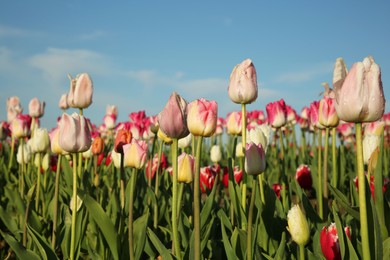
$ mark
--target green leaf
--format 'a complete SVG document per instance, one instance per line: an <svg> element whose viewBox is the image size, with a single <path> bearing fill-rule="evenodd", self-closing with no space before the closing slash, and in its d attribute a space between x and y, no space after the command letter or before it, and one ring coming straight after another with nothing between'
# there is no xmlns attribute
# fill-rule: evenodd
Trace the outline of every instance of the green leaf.
<svg viewBox="0 0 390 260"><path fill-rule="evenodd" d="M133 225L134 227L133 234L134 242L134 248L135 246L134 253L135 259L140 259L141 256L144 249L146 238L146 230L148 222L149 212L147 212L142 216L135 220Z"/></svg>
<svg viewBox="0 0 390 260"><path fill-rule="evenodd" d="M169 260L169 259L173 260L172 255L171 255L169 250L165 247L155 234L150 228L147 228L148 237L156 249L162 257L165 260Z"/></svg>
<svg viewBox="0 0 390 260"><path fill-rule="evenodd" d="M234 260L239 259L236 255L230 243L229 244L229 239L226 233L225 227L222 223L221 225L222 237L225 250L226 254L228 260Z"/></svg>
<svg viewBox="0 0 390 260"><path fill-rule="evenodd" d="M383 254L384 256L388 255L389 257L390 253L390 238L387 238L383 243Z"/></svg>
<svg viewBox="0 0 390 260"><path fill-rule="evenodd" d="M119 260L118 251L118 236L114 226L110 219L106 214L99 204L92 198L88 195L80 194L80 196L88 211L102 232L108 245L110 249L114 259Z"/></svg>
<svg viewBox="0 0 390 260"><path fill-rule="evenodd" d="M18 258L21 259L38 260L42 259L37 254L32 251L27 249L11 235L7 234L0 230L0 234L4 237L4 239L7 243L12 249L15 253Z"/></svg>
<svg viewBox="0 0 390 260"><path fill-rule="evenodd" d="M341 191L331 185L329 185L329 188L335 197L336 201L352 216L356 219L360 221L360 213L356 210L352 208L349 204L347 199Z"/></svg>
<svg viewBox="0 0 390 260"><path fill-rule="evenodd" d="M284 259L285 257L286 238L286 234L284 231L282 234L282 237L278 248L274 259Z"/></svg>
<svg viewBox="0 0 390 260"><path fill-rule="evenodd" d="M0 207L0 218L9 231L15 236L17 240L20 240L20 235L19 231L15 218L10 217L9 214L6 213L2 207Z"/></svg>
<svg viewBox="0 0 390 260"><path fill-rule="evenodd" d="M57 255L56 254L51 247L47 242L39 233L29 226L26 227L28 227L28 231L30 235L33 239L35 244L38 248L40 252L42 257L45 259L51 260L58 259Z"/></svg>

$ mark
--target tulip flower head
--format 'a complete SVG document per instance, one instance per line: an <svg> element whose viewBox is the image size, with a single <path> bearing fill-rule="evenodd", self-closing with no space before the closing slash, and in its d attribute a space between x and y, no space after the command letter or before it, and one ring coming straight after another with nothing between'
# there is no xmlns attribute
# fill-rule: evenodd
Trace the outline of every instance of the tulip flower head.
<svg viewBox="0 0 390 260"><path fill-rule="evenodd" d="M159 170L160 175L162 171L168 167L168 162L166 157L164 153L161 154L160 163L160 165L158 165L159 161L158 154L156 153L153 158L154 159L150 159L146 165L145 170L146 177L149 179L153 179L157 171L158 168Z"/></svg>
<svg viewBox="0 0 390 260"><path fill-rule="evenodd" d="M60 147L65 151L70 153L83 152L87 151L91 145L91 136L88 124L88 122L84 116L81 116L74 112L71 116L65 113L62 116L60 123L59 143Z"/></svg>
<svg viewBox="0 0 390 260"><path fill-rule="evenodd" d="M211 147L210 154L210 159L213 163L217 163L221 161L222 157L222 153L220 145L214 145Z"/></svg>
<svg viewBox="0 0 390 260"><path fill-rule="evenodd" d="M268 118L268 124L275 128L279 128L283 126L287 123L287 111L285 103L283 99L280 99L279 101L268 103L266 106L266 110Z"/></svg>
<svg viewBox="0 0 390 260"><path fill-rule="evenodd" d="M103 153L104 149L104 140L99 136L95 138L94 139L91 146L91 151L93 155L98 155L102 153Z"/></svg>
<svg viewBox="0 0 390 260"><path fill-rule="evenodd" d="M344 58L338 57L340 58L337 58L334 66L333 79L333 83L334 89L339 88L342 86L348 73L347 67L343 59Z"/></svg>
<svg viewBox="0 0 390 260"><path fill-rule="evenodd" d="M181 96L174 92L170 97L164 109L160 112L158 116L158 120L160 128L168 137L180 139L188 135L189 132L187 126L187 103Z"/></svg>
<svg viewBox="0 0 390 260"><path fill-rule="evenodd" d="M324 97L324 98L320 100L319 107L319 115L318 120L320 124L326 127L336 127L339 123L339 119L335 108L334 99L328 97Z"/></svg>
<svg viewBox="0 0 390 260"><path fill-rule="evenodd" d="M252 175L256 175L260 174L265 171L266 164L265 153L263 148L261 144L256 144L252 142L246 144L245 151L245 170L247 174Z"/></svg>
<svg viewBox="0 0 390 260"><path fill-rule="evenodd" d="M258 91L257 78L256 70L251 59L246 59L241 63L235 66L230 76L230 82L228 88L228 93L230 98L234 103L241 104L249 104L256 100L258 95Z"/></svg>
<svg viewBox="0 0 390 260"><path fill-rule="evenodd" d="M184 149L190 146L191 144L192 138L193 136L190 132L186 137L180 138L178 141L178 147L182 149Z"/></svg>
<svg viewBox="0 0 390 260"><path fill-rule="evenodd" d="M194 136L198 136L209 137L214 134L216 129L218 109L217 103L214 101L209 101L202 98L189 103L188 107L187 124L189 130Z"/></svg>
<svg viewBox="0 0 390 260"><path fill-rule="evenodd" d="M18 114L12 122L11 121L10 127L12 134L15 138L19 138L26 137L30 135L31 117L28 115L22 114Z"/></svg>
<svg viewBox="0 0 390 260"><path fill-rule="evenodd" d="M30 147L27 143L23 143L18 146L17 157L17 162L20 164L26 164L30 162L31 158L31 151Z"/></svg>
<svg viewBox="0 0 390 260"><path fill-rule="evenodd" d="M44 101L40 102L38 99L39 98L33 98L29 103L29 115L32 117L39 118L43 116L44 114L45 103Z"/></svg>
<svg viewBox="0 0 390 260"><path fill-rule="evenodd" d="M124 166L127 167L133 167L137 169L139 169L143 168L146 162L147 158L148 147L145 141L141 140L132 139L131 143L127 144L123 146L124 160Z"/></svg>
<svg viewBox="0 0 390 260"><path fill-rule="evenodd" d="M310 237L310 230L308 222L305 215L304 214L298 204L296 204L289 210L287 216L288 226L287 228L294 242L301 246L305 246L309 241Z"/></svg>
<svg viewBox="0 0 390 260"><path fill-rule="evenodd" d="M227 133L231 135L241 135L242 133L242 116L241 112L240 112L235 111L228 114L226 122Z"/></svg>
<svg viewBox="0 0 390 260"><path fill-rule="evenodd" d="M324 255L327 260L341 260L341 255L339 242L336 225L337 224L333 223L328 227L326 226L325 225L321 231L320 235L320 239L321 249ZM351 238L350 232L350 228L345 226L345 230L344 228L346 234L349 239Z"/></svg>
<svg viewBox="0 0 390 260"><path fill-rule="evenodd" d="M48 149L50 146L50 139L47 129L41 128L37 128L35 131L34 136L29 140L31 140L30 145L31 143L31 149L32 153L45 153Z"/></svg>
<svg viewBox="0 0 390 260"><path fill-rule="evenodd" d="M325 126L320 123L319 120L319 101L313 101L310 105L310 122L312 126L318 129L325 129Z"/></svg>
<svg viewBox="0 0 390 260"><path fill-rule="evenodd" d="M67 98L68 94L66 93L67 94L63 94L60 98L58 105L59 108L63 110L65 110L69 108L69 106L67 102Z"/></svg>
<svg viewBox="0 0 390 260"><path fill-rule="evenodd" d="M203 193L204 193L208 190L210 190L213 188L216 176L216 174L210 166L205 166L207 167L201 167L200 170L200 188L202 192Z"/></svg>
<svg viewBox="0 0 390 260"><path fill-rule="evenodd" d="M7 103L6 105L7 109L7 122L10 123L15 119L17 115L21 114L23 111L23 107L21 106L19 97L15 96L7 98Z"/></svg>
<svg viewBox="0 0 390 260"><path fill-rule="evenodd" d="M92 81L90 77L87 73L82 73L73 78L69 75L68 76L70 80L70 90L67 96L67 103L70 107L82 109L86 108L90 106L92 102L93 90L93 85Z"/></svg>
<svg viewBox="0 0 390 260"><path fill-rule="evenodd" d="M249 130L247 134L247 143L249 143L251 141L256 144L256 145L261 144L264 149L265 153L267 152L267 148L270 142L270 138L271 132L272 131L271 127L266 124L263 124L261 125Z"/></svg>
<svg viewBox="0 0 390 260"><path fill-rule="evenodd" d="M178 158L178 174L177 181L180 183L190 183L194 180L193 179L195 168L195 160L193 156L186 153L182 153Z"/></svg>
<svg viewBox="0 0 390 260"><path fill-rule="evenodd" d="M241 181L243 176L243 171L237 166L236 165L233 169L235 183L240 184ZM229 175L228 168L226 167L223 168L224 171L222 180L222 184L227 188L229 183Z"/></svg>
<svg viewBox="0 0 390 260"><path fill-rule="evenodd" d="M372 122L381 118L384 112L385 106L385 101L381 77L381 71L379 65L376 64L372 56L364 58L363 62L358 62L353 65L346 77L342 85L336 85L334 90L335 92L335 108L340 119L349 122L361 123L362 122Z"/></svg>
<svg viewBox="0 0 390 260"><path fill-rule="evenodd" d="M123 146L130 143L132 139L132 133L127 129L123 128L123 129L118 130L116 136L114 144L114 148L115 152L119 153L123 153Z"/></svg>
<svg viewBox="0 0 390 260"><path fill-rule="evenodd" d="M311 171L308 165L301 164L297 169L296 172L295 177L297 181L301 188L308 190L312 188L312 180Z"/></svg>

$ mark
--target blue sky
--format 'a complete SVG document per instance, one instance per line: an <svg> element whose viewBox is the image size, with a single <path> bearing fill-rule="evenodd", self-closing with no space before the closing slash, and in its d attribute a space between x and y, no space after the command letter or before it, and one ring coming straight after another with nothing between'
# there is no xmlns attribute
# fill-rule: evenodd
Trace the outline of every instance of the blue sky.
<svg viewBox="0 0 390 260"><path fill-rule="evenodd" d="M256 102L248 106L248 110L265 109L266 104L282 98L299 112L303 107L318 99L322 89L321 82L332 82L333 66L337 57L343 57L348 67L367 56L372 55L381 68L385 97L390 98L390 40L388 29L390 22L390 1L271 1L135 1L2 1L0 11L0 103L3 107L0 111L0 120L6 120L6 98L18 95L27 114L29 100L35 97L46 102L45 115L42 119L42 125L48 128L54 127L56 118L61 114L57 104L61 95L69 90L68 72L73 76L84 71L90 74L94 83L94 94L93 103L84 113L93 123L101 124L107 104L118 105L119 121L126 121L130 112L145 110L148 115L154 115L161 111L172 92L176 91L188 101L203 97L218 102L220 116L225 117L229 111L240 110L240 106L231 102L227 93L228 80L234 66L247 58L252 59L257 71L259 87L259 96Z"/></svg>

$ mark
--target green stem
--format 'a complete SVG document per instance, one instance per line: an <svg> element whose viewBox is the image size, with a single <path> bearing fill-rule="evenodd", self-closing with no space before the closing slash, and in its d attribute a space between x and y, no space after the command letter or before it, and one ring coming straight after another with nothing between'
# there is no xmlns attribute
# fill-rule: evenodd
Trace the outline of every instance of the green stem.
<svg viewBox="0 0 390 260"><path fill-rule="evenodd" d="M159 176L161 159L164 142L161 142L158 153L158 161L155 180L155 193L156 201L158 200L159 186ZM157 229L158 225L158 203L155 203L154 206L154 229Z"/></svg>
<svg viewBox="0 0 390 260"><path fill-rule="evenodd" d="M301 133L301 149L303 163L305 161L306 149L306 135L304 130L302 130Z"/></svg>
<svg viewBox="0 0 390 260"><path fill-rule="evenodd" d="M299 245L299 258L300 260L304 260L305 258L305 246L303 245Z"/></svg>
<svg viewBox="0 0 390 260"><path fill-rule="evenodd" d="M325 133L325 144L323 162L323 198L325 206L323 209L323 212L325 218L327 216L327 212L328 194L328 159L329 135L329 128L326 128Z"/></svg>
<svg viewBox="0 0 390 260"><path fill-rule="evenodd" d="M37 174L37 188L35 204L35 209L38 213L39 211L39 205L40 195L41 177L40 169L41 167L41 155L42 154L38 153L35 155L38 157Z"/></svg>
<svg viewBox="0 0 390 260"><path fill-rule="evenodd" d="M61 165L61 161L62 157L60 153L58 156L58 157L56 173L55 181L55 185L54 204L53 225L52 238L51 244L54 251L55 250L57 234L57 230L58 214L58 207L59 189L60 169Z"/></svg>
<svg viewBox="0 0 390 260"><path fill-rule="evenodd" d="M195 161L194 187L193 185L194 192L194 258L195 260L199 260L201 258L200 237L200 171L201 153L202 149L203 137L198 135L197 140L196 152Z"/></svg>
<svg viewBox="0 0 390 260"><path fill-rule="evenodd" d="M125 204L125 181L124 164L124 155L122 152L120 155L120 201L121 211L123 212Z"/></svg>
<svg viewBox="0 0 390 260"><path fill-rule="evenodd" d="M252 229L253 215L254 203L256 194L257 178L254 177L253 179L252 186L252 191L250 204L249 208L248 219L247 238L247 259L249 260L253 259L252 250Z"/></svg>
<svg viewBox="0 0 390 260"><path fill-rule="evenodd" d="M10 170L12 166L13 162L14 155L15 149L15 138L12 134L11 139L11 149L9 161L8 168L8 170Z"/></svg>
<svg viewBox="0 0 390 260"><path fill-rule="evenodd" d="M24 149L23 144L24 146L24 141L21 137L20 141L21 151L22 162L21 163L21 176L19 177L20 191L21 198L24 199L24 176L25 172L24 153Z"/></svg>
<svg viewBox="0 0 390 260"><path fill-rule="evenodd" d="M337 162L337 153L336 138L337 132L336 134L336 129L334 126L332 129L332 186L336 188L337 188L338 183L338 179Z"/></svg>
<svg viewBox="0 0 390 260"><path fill-rule="evenodd" d="M242 124L242 151L244 155L244 161L245 159L246 139L247 118L246 111L246 104L241 104L241 111L242 115L241 117L242 121L241 126ZM243 175L244 177L242 181L242 188L241 193L242 191L241 203L244 213L246 212L246 202L247 184L247 180L246 176L245 167L242 167ZM242 228L245 229L246 229L245 224L243 219L242 224Z"/></svg>
<svg viewBox="0 0 390 260"><path fill-rule="evenodd" d="M285 172L286 169L285 164L285 151L283 139L283 132L281 128L279 128L279 134L281 157L281 162L282 160L281 166L282 168L280 174L281 174L282 186L282 201L283 207L286 213L288 211L287 194L287 190L286 186L287 180Z"/></svg>
<svg viewBox="0 0 390 260"><path fill-rule="evenodd" d="M263 204L264 205L265 205L265 201L264 188L264 173L260 173L262 174L259 174L258 179L259 183L259 187L261 200Z"/></svg>
<svg viewBox="0 0 390 260"><path fill-rule="evenodd" d="M176 257L180 260L181 258L181 250L180 246L178 230L177 207L177 198L178 196L177 191L178 185L177 185L178 163L178 139L174 137L171 147L172 151L172 165L173 171L172 204L172 224L173 246L173 252Z"/></svg>
<svg viewBox="0 0 390 260"><path fill-rule="evenodd" d="M134 248L133 229L133 212L134 198L135 186L137 173L137 169L135 168L133 168L133 170L131 174L130 183L131 187L129 201L129 211L128 228L129 250L130 260L133 260L134 258Z"/></svg>
<svg viewBox="0 0 390 260"><path fill-rule="evenodd" d="M317 166L318 174L318 193L317 197L318 207L318 213L321 219L323 219L324 215L323 214L323 196L322 171L322 130L320 129L318 129L318 153L317 152L318 160Z"/></svg>
<svg viewBox="0 0 390 260"><path fill-rule="evenodd" d="M356 123L356 136L357 164L359 199L360 222L361 232L361 238L363 255L363 259L371 259L370 252L369 240L368 231L367 208L366 201L366 184L365 186L366 181L364 173L363 149L362 144L362 123Z"/></svg>
<svg viewBox="0 0 390 260"><path fill-rule="evenodd" d="M71 231L71 238L70 255L70 259L73 260L75 259L75 247L76 229L76 225L77 205L77 157L77 153L73 153L73 196L72 194L73 202L72 220Z"/></svg>

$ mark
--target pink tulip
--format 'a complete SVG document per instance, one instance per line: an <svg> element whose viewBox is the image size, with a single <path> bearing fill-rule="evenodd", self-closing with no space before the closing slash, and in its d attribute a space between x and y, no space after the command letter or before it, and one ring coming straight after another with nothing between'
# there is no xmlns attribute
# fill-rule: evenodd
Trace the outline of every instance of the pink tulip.
<svg viewBox="0 0 390 260"><path fill-rule="evenodd" d="M12 134L15 138L19 138L26 137L30 135L31 117L28 115L22 114L18 114L15 119L11 122L10 127L11 132Z"/></svg>
<svg viewBox="0 0 390 260"><path fill-rule="evenodd" d="M69 103L68 105L67 100L68 94L63 94L60 98L58 105L59 108L63 110L65 110L69 108Z"/></svg>
<svg viewBox="0 0 390 260"><path fill-rule="evenodd" d="M194 136L198 136L209 137L214 134L216 129L217 119L217 113L218 107L216 101L208 101L203 98L201 98L190 103L188 106L187 125L189 130Z"/></svg>
<svg viewBox="0 0 390 260"><path fill-rule="evenodd" d="M106 108L106 115L111 115L115 116L115 119L118 115L118 110L116 106L114 105L107 105Z"/></svg>
<svg viewBox="0 0 390 260"><path fill-rule="evenodd" d="M111 130L115 128L116 126L116 116L112 114L106 114L103 119L104 125L105 125L107 129Z"/></svg>
<svg viewBox="0 0 390 260"><path fill-rule="evenodd" d="M339 123L339 119L336 112L334 102L335 104L334 99L328 97L324 97L324 98L320 100L319 107L319 116L318 120L320 124L326 127L336 127Z"/></svg>
<svg viewBox="0 0 390 260"><path fill-rule="evenodd" d="M222 135L224 130L223 130L225 122L226 121L222 118L220 116L217 120L215 133L213 134L218 135Z"/></svg>
<svg viewBox="0 0 390 260"><path fill-rule="evenodd" d="M65 113L64 112L61 119L59 129L60 129L59 144L62 149L67 152L72 153L83 152L87 151L90 147L92 142L91 137L90 130L86 118L77 114L78 113L73 113L71 116Z"/></svg>
<svg viewBox="0 0 390 260"><path fill-rule="evenodd" d="M229 113L227 117L226 123L227 133L231 135L241 135L242 133L242 116L241 112L234 111L230 113Z"/></svg>
<svg viewBox="0 0 390 260"><path fill-rule="evenodd" d="M264 149L260 143L257 146L255 143L251 142L246 144L245 155L245 170L247 174L252 175L256 175L260 174L265 171L266 166L266 162Z"/></svg>
<svg viewBox="0 0 390 260"><path fill-rule="evenodd" d="M144 167L147 159L147 155L148 149L146 142L141 140L132 139L131 143L127 144L123 146L124 158L124 166L127 167L133 167L137 169L140 169Z"/></svg>
<svg viewBox="0 0 390 260"><path fill-rule="evenodd" d="M161 131L165 133L168 137L180 139L188 135L189 132L187 126L187 102L179 95L175 92L173 92L163 110L158 114L158 120Z"/></svg>
<svg viewBox="0 0 390 260"><path fill-rule="evenodd" d="M230 76L230 81L228 89L228 93L230 98L234 103L243 104L249 104L256 100L258 95L258 90L256 70L251 60L246 58L242 63L235 66Z"/></svg>
<svg viewBox="0 0 390 260"><path fill-rule="evenodd" d="M380 137L381 137L385 127L385 122L380 120L378 121L372 122L364 124L364 135L374 135Z"/></svg>
<svg viewBox="0 0 390 260"><path fill-rule="evenodd" d="M310 124L314 127L318 129L325 129L325 126L320 123L319 120L319 101L313 101L310 105Z"/></svg>
<svg viewBox="0 0 390 260"><path fill-rule="evenodd" d="M90 77L87 73L84 73L77 75L76 78L70 78L71 81L70 86L70 90L67 97L67 103L70 107L83 109L89 107L92 102L93 89L93 85L92 81Z"/></svg>
<svg viewBox="0 0 390 260"><path fill-rule="evenodd" d="M287 117L287 122L292 123L290 124L295 124L297 120L297 115L296 111L291 107L292 106L286 105Z"/></svg>
<svg viewBox="0 0 390 260"><path fill-rule="evenodd" d="M385 101L382 84L380 67L375 62L371 56L364 59L363 62L358 62L353 65L341 87L339 85L334 87L336 104L335 105L337 113L340 119L349 122L372 122L381 118L384 112L385 105Z"/></svg>
<svg viewBox="0 0 390 260"><path fill-rule="evenodd" d="M7 100L7 122L10 123L11 123L15 117L23 112L23 109L20 103L20 101L18 97L16 96L12 96L14 97L9 97Z"/></svg>
<svg viewBox="0 0 390 260"><path fill-rule="evenodd" d="M268 122L271 126L275 128L279 128L285 125L287 121L287 112L285 103L283 99L280 99L279 101L268 103L266 106L266 110L268 117Z"/></svg>
<svg viewBox="0 0 390 260"><path fill-rule="evenodd" d="M339 88L341 88L344 82L348 72L346 65L344 61L340 56L339 58L337 58L334 66L333 79L333 83L334 89Z"/></svg>
<svg viewBox="0 0 390 260"><path fill-rule="evenodd" d="M29 115L32 117L39 118L43 116L44 114L45 103L44 101L42 102L39 101L38 98L34 98L30 101L29 106Z"/></svg>

